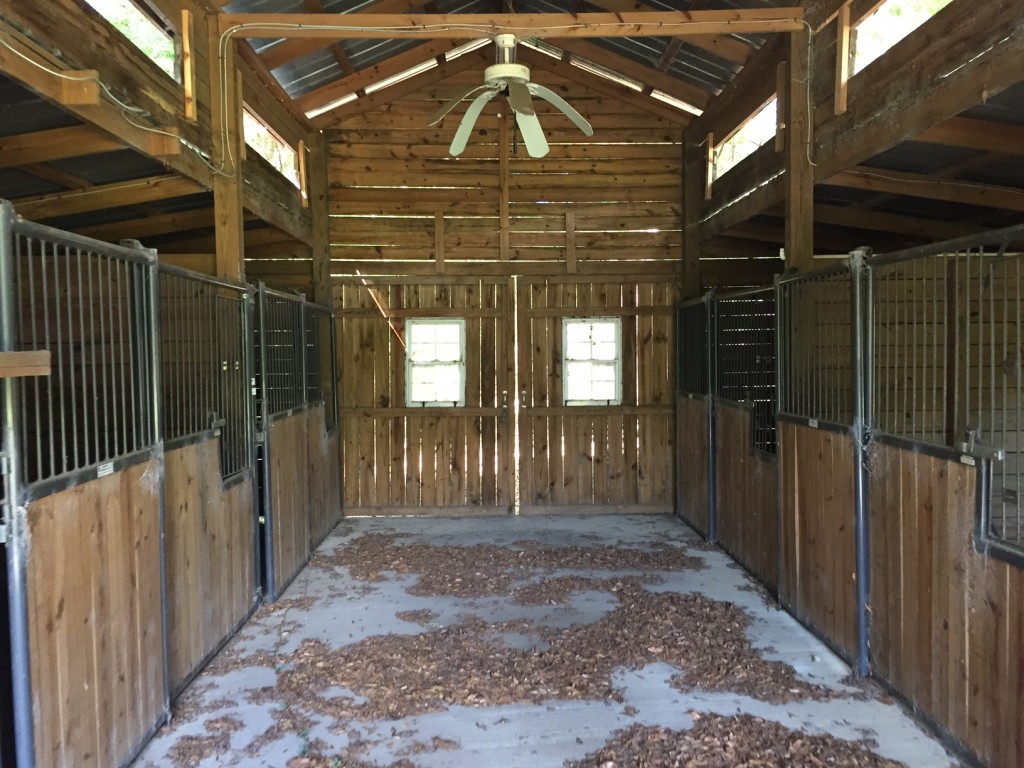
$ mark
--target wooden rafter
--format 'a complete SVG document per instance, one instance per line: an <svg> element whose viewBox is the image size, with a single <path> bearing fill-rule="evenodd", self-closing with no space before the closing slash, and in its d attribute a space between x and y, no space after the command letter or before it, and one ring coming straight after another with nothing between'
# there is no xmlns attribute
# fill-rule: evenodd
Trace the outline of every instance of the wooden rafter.
<svg viewBox="0 0 1024 768"><path fill-rule="evenodd" d="M206 190L195 181L173 174L138 179L93 186L85 189L24 198L13 201L19 214L30 219L43 219L58 216L131 205L183 196Z"/></svg>
<svg viewBox="0 0 1024 768"><path fill-rule="evenodd" d="M962 181L939 179L924 175L859 166L850 170L833 175L824 183L850 188L873 191L1015 211L1024 212L1024 191L1005 187Z"/></svg>
<svg viewBox="0 0 1024 768"><path fill-rule="evenodd" d="M592 37L695 36L792 32L803 28L803 9L799 7L715 11L606 13L571 14L559 13L521 14L359 14L358 19L336 14L220 14L219 19L221 34L249 38L272 37L330 40L353 39L466 39L508 32L523 37Z"/></svg>
<svg viewBox="0 0 1024 768"><path fill-rule="evenodd" d="M701 109L705 108L712 99L711 93L658 70L638 63L633 60L610 51L586 40L560 39L551 39L551 43L572 54L580 56L665 93Z"/></svg>
<svg viewBox="0 0 1024 768"><path fill-rule="evenodd" d="M955 117L923 131L912 139L916 141L939 144L986 152L993 152L1003 154L1024 155L1024 131L1017 125L960 117Z"/></svg>
<svg viewBox="0 0 1024 768"><path fill-rule="evenodd" d="M16 167L34 163L40 163L116 150L125 148L123 143L105 132L87 125L81 125L9 136L0 138L0 168Z"/></svg>

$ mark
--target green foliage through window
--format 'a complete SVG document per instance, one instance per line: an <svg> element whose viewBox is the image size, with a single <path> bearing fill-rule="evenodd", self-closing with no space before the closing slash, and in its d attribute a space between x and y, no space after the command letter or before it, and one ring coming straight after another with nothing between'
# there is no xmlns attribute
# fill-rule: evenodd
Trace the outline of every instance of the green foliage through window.
<svg viewBox="0 0 1024 768"><path fill-rule="evenodd" d="M176 55L174 40L137 6L129 0L85 0L89 5L121 32L149 58L171 77L178 79Z"/></svg>
<svg viewBox="0 0 1024 768"><path fill-rule="evenodd" d="M856 26L854 72L859 72L951 2L951 0L887 0L875 13Z"/></svg>

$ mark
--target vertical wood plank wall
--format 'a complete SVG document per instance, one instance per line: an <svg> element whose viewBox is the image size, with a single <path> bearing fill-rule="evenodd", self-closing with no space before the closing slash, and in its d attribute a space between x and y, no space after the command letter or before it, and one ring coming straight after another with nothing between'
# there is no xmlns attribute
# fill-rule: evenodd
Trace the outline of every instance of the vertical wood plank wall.
<svg viewBox="0 0 1024 768"><path fill-rule="evenodd" d="M309 503L311 548L318 546L338 523L342 517L340 447L340 433L337 427L329 430L327 423L327 408L332 406L326 405L306 410L309 465Z"/></svg>
<svg viewBox="0 0 1024 768"><path fill-rule="evenodd" d="M160 555L160 507L157 460L152 460L29 503L27 510L30 552L27 576L29 613L28 626L37 766L41 768L94 765L117 766L164 713Z"/></svg>
<svg viewBox="0 0 1024 768"><path fill-rule="evenodd" d="M709 533L709 472L708 417L707 398L703 396L693 398L677 394L676 401L677 438L676 443L678 453L676 513L689 525L705 536Z"/></svg>
<svg viewBox="0 0 1024 768"><path fill-rule="evenodd" d="M855 657L857 646L853 480L853 441L849 435L780 421L778 425L782 568L779 578L779 598L796 616L829 640L847 659Z"/></svg>
<svg viewBox="0 0 1024 768"><path fill-rule="evenodd" d="M872 446L869 474L871 546L871 644L874 673L900 691L913 705L973 751L989 768L1017 768L1024 764L1024 615L1024 570L979 554L972 545L976 518L977 468L878 443Z"/></svg>
<svg viewBox="0 0 1024 768"><path fill-rule="evenodd" d="M722 547L746 567L772 591L777 590L778 581L777 461L752 451L751 409L720 402L716 402L716 488L717 538Z"/></svg>
<svg viewBox="0 0 1024 768"><path fill-rule="evenodd" d="M307 411L301 411L270 421L269 449L271 522L271 531L274 566L272 593L277 597L307 561L311 552L309 497L309 481L310 463L308 454Z"/></svg>
<svg viewBox="0 0 1024 768"><path fill-rule="evenodd" d="M509 400L509 421L512 409L510 296L506 279L440 278L418 281L382 278L374 281L344 280L334 285L338 319L339 398L343 440L344 507L356 514L507 513L512 503L510 488L512 455L508 423L503 423L501 406L504 392ZM466 320L466 406L457 408L406 407L404 320L415 317L454 317Z"/></svg>
<svg viewBox="0 0 1024 768"><path fill-rule="evenodd" d="M250 476L226 489L222 487L218 438L212 438L169 451L165 455L165 528L167 560L168 619L170 684L172 691L178 691L191 675L248 614L256 601L253 484Z"/></svg>
<svg viewBox="0 0 1024 768"><path fill-rule="evenodd" d="M524 401L520 414L522 512L590 511L669 512L673 509L674 415L674 305L677 287L663 280L657 283L625 278L598 283L569 278L523 280L519 289L519 379ZM562 324L565 317L620 317L622 325L622 405L576 407L564 405L562 358Z"/></svg>

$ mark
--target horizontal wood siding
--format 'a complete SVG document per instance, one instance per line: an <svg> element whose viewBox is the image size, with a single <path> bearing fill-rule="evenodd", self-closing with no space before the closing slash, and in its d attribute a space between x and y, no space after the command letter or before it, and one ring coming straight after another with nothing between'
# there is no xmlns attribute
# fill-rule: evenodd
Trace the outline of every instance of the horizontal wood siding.
<svg viewBox="0 0 1024 768"><path fill-rule="evenodd" d="M334 286L338 317L339 392L341 407L344 508L351 514L436 513L456 508L479 513L506 513L512 505L511 486L510 414L502 419L503 397L512 399L508 291L506 281L442 278L427 282L382 279L364 284L362 280L341 281ZM466 387L464 408L406 408L404 325L406 317L463 317L466 322Z"/></svg>
<svg viewBox="0 0 1024 768"><path fill-rule="evenodd" d="M340 436L338 429L327 430L326 409L323 405L306 410L309 461L310 501L310 528L313 548L318 545L330 533L342 517L341 493Z"/></svg>
<svg viewBox="0 0 1024 768"><path fill-rule="evenodd" d="M272 544L274 559L274 574L273 593L278 595L307 561L311 551L309 496L310 458L308 454L307 413L303 411L273 421L270 425L269 454L271 497Z"/></svg>
<svg viewBox="0 0 1024 768"><path fill-rule="evenodd" d="M677 435L676 441L678 454L677 473L677 513L685 522L706 536L709 530L709 477L708 415L706 398L693 398L677 395L676 403Z"/></svg>
<svg viewBox="0 0 1024 768"><path fill-rule="evenodd" d="M1024 570L979 554L972 544L976 517L977 468L875 443L871 450L870 470L871 572L871 643L873 672L899 690L912 704L974 752L989 768L1016 768L1024 764L1024 617Z"/></svg>
<svg viewBox="0 0 1024 768"><path fill-rule="evenodd" d="M752 451L751 410L718 402L716 406L716 485L717 534L718 542L771 590L778 590L778 544L777 465L775 460Z"/></svg>
<svg viewBox="0 0 1024 768"><path fill-rule="evenodd" d="M853 441L849 435L779 422L779 456L782 568L779 578L779 599L800 619L828 639L848 658L853 658L857 648L857 625L855 590L855 545L853 487Z"/></svg>
<svg viewBox="0 0 1024 768"><path fill-rule="evenodd" d="M165 459L165 534L166 538L170 685L176 692L195 670L244 619L256 600L253 489L251 478L247 478L225 490L222 486L218 439L210 439L167 452Z"/></svg>
<svg viewBox="0 0 1024 768"><path fill-rule="evenodd" d="M521 281L519 289L519 364L523 403L520 413L521 466L520 477L522 506L525 511L566 510L585 511L607 505L625 510L670 512L673 507L674 417L673 382L674 321L670 310L676 298L676 287L668 282L640 282L626 278L598 283L569 278ZM563 406L562 351L562 324L565 317L595 317L621 316L623 403L619 406L569 407Z"/></svg>
<svg viewBox="0 0 1024 768"><path fill-rule="evenodd" d="M158 483L159 462L153 460L29 503L27 512L29 548L27 579L31 680L37 766L44 768L71 766L111 766L120 764L164 712L163 640L160 559L160 497Z"/></svg>

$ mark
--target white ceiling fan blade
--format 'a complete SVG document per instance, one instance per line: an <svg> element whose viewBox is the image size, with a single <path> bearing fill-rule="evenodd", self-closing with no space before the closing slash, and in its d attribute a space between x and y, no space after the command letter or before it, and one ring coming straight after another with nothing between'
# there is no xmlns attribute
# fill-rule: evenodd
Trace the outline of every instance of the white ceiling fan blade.
<svg viewBox="0 0 1024 768"><path fill-rule="evenodd" d="M527 87L530 93L547 101L557 108L564 114L588 137L593 135L593 129L589 122L576 110L561 97L546 87L538 84L530 83Z"/></svg>
<svg viewBox="0 0 1024 768"><path fill-rule="evenodd" d="M529 90L526 85L514 81L508 83L508 100L512 110L518 114L534 115L535 112Z"/></svg>
<svg viewBox="0 0 1024 768"><path fill-rule="evenodd" d="M498 91L493 89L486 91L475 98L467 110L456 132L450 147L450 155L459 156L465 149L474 126L480 114L487 103L497 95Z"/></svg>
<svg viewBox="0 0 1024 768"><path fill-rule="evenodd" d="M536 158L543 157L548 154L549 146L536 114L527 114L516 112L516 121L521 133L529 155Z"/></svg>
<svg viewBox="0 0 1024 768"><path fill-rule="evenodd" d="M428 126L433 126L441 122L442 119L465 99L483 89L487 88L487 85L479 85L472 87L449 101L440 108L432 117L428 123Z"/></svg>

